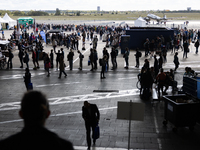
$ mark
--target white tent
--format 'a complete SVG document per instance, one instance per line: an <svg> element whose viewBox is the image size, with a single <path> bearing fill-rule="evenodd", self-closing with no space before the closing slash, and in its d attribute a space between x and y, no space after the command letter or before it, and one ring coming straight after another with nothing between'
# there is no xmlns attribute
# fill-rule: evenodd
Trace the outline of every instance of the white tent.
<svg viewBox="0 0 200 150"><path fill-rule="evenodd" d="M3 22L4 23L8 23L9 22L5 20L0 17L0 31L2 27Z"/></svg>
<svg viewBox="0 0 200 150"><path fill-rule="evenodd" d="M16 24L17 26L17 21L12 19L12 18L9 17L7 13L6 13L3 18L4 20L8 21L9 27L9 29L15 26Z"/></svg>
<svg viewBox="0 0 200 150"><path fill-rule="evenodd" d="M135 19L134 26L137 27L146 27L146 21L141 17L139 17L136 21Z"/></svg>

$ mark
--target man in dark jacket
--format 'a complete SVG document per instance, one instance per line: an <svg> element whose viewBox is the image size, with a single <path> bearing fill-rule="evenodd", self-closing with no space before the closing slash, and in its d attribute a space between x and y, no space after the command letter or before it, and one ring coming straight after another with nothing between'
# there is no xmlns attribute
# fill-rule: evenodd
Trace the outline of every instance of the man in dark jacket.
<svg viewBox="0 0 200 150"><path fill-rule="evenodd" d="M196 55L198 52L199 44L199 40L197 38L197 41L195 43L196 51Z"/></svg>
<svg viewBox="0 0 200 150"><path fill-rule="evenodd" d="M12 60L14 56L12 52L11 53L11 49L7 50L9 51L9 55L7 65L7 69L10 69L8 68L12 69L13 65L12 67Z"/></svg>
<svg viewBox="0 0 200 150"><path fill-rule="evenodd" d="M86 132L87 140L88 150L90 150L91 144L91 138L90 136L91 132L91 127L92 129L92 133L93 143L95 146L96 139L94 137L94 133L95 127L96 127L98 123L100 118L100 114L97 106L95 105L97 104L91 104L87 101L84 101L84 106L82 108L82 116L85 121Z"/></svg>
<svg viewBox="0 0 200 150"><path fill-rule="evenodd" d="M72 48L67 56L69 62L70 70L74 69L73 68L73 60L74 52L72 50Z"/></svg>
<svg viewBox="0 0 200 150"><path fill-rule="evenodd" d="M21 64L20 68L23 68L23 59L24 53L21 47L21 44L19 44L18 47L19 51L18 56Z"/></svg>
<svg viewBox="0 0 200 150"><path fill-rule="evenodd" d="M139 68L139 58L141 57L141 53L137 47L135 56L136 58L136 66L134 67Z"/></svg>
<svg viewBox="0 0 200 150"><path fill-rule="evenodd" d="M117 53L116 52L114 47L113 46L110 54L111 56L111 61L113 66L111 70L115 70L117 65L116 58Z"/></svg>
<svg viewBox="0 0 200 150"><path fill-rule="evenodd" d="M58 71L58 65L60 60L60 56L63 54L59 52L61 51L59 49L57 54L55 50L54 49L54 53L56 54L56 66Z"/></svg>
<svg viewBox="0 0 200 150"><path fill-rule="evenodd" d="M49 104L46 98L41 92L37 91L30 91L26 93L25 93L21 101L21 108L19 112L20 117L24 120L24 125L25 125L21 132L11 136L4 140L0 141L0 146L1 150L14 150L39 149L49 149L70 150L74 150L72 143L61 138L57 135L44 127L46 120L49 116L50 115Z"/></svg>

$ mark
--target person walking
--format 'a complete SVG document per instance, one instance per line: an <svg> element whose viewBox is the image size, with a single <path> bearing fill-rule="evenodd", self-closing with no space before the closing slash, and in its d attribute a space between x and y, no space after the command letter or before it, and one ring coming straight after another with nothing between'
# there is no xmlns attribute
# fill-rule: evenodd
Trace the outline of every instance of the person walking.
<svg viewBox="0 0 200 150"><path fill-rule="evenodd" d="M49 103L45 95L42 93L38 91L29 91L24 94L21 100L21 107L19 112L19 116L23 119L24 125L23 129L19 132L5 139L0 141L0 144L1 150L12 150L17 149L15 150L36 149L49 149L70 150L74 150L73 145L72 143L59 137L58 135L50 131L46 128L45 127L45 123L47 119L50 115Z"/></svg>
<svg viewBox="0 0 200 150"><path fill-rule="evenodd" d="M59 70L60 68L60 73L58 78L60 79L63 72L66 78L67 76L67 75L65 71L65 67L64 60L63 56L60 56L60 64L59 62L60 65Z"/></svg>
<svg viewBox="0 0 200 150"><path fill-rule="evenodd" d="M175 65L175 67L174 71L176 71L179 66L179 65L178 52L176 52L174 56L174 61L173 61Z"/></svg>
<svg viewBox="0 0 200 150"><path fill-rule="evenodd" d="M69 62L70 70L74 69L73 68L73 59L74 53L71 48L70 51L67 56Z"/></svg>
<svg viewBox="0 0 200 150"><path fill-rule="evenodd" d="M25 85L28 92L29 88L30 87L28 87L31 82L31 74L28 67L27 69L26 67L25 72L25 76L23 77L24 79Z"/></svg>
<svg viewBox="0 0 200 150"><path fill-rule="evenodd" d="M87 101L84 101L84 106L82 108L82 118L84 119L85 123L86 132L86 136L88 148L87 150L90 150L91 146L91 128L92 130L92 134L93 142L94 146L96 144L96 140L94 136L95 127L96 127L100 119L100 113L96 104L92 104Z"/></svg>

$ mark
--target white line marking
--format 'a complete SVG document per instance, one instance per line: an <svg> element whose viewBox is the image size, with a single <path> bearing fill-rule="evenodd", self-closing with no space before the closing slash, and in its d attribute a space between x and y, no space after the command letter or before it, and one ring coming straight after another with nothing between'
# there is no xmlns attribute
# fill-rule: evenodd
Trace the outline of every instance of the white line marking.
<svg viewBox="0 0 200 150"><path fill-rule="evenodd" d="M14 74L16 75L12 75L0 76L0 80L13 79L19 79L23 78L24 74ZM46 73L31 73L31 76L34 77L38 75L39 77L39 75L43 75Z"/></svg>
<svg viewBox="0 0 200 150"><path fill-rule="evenodd" d="M34 87L43 87L54 86L58 86L63 84L46 84L44 85L37 85ZM82 83L80 82L74 82L70 83L63 83L66 84L73 84Z"/></svg>
<svg viewBox="0 0 200 150"><path fill-rule="evenodd" d="M78 111L76 112L70 112L66 113L56 114L50 115L50 117L66 116L69 115L78 114L82 113L82 111ZM10 123L19 122L23 121L23 119L20 119L16 120L12 120L8 121L0 122L0 124L5 124ZM110 110L111 109L115 109L118 107L109 107L107 108L100 108L99 111Z"/></svg>
<svg viewBox="0 0 200 150"><path fill-rule="evenodd" d="M126 78L118 78L118 80L130 79L134 79L138 77L128 77Z"/></svg>
<svg viewBox="0 0 200 150"><path fill-rule="evenodd" d="M85 54L90 48L88 48L81 54ZM79 55L73 62L74 63L79 59ZM69 68L69 64L68 66L65 68Z"/></svg>

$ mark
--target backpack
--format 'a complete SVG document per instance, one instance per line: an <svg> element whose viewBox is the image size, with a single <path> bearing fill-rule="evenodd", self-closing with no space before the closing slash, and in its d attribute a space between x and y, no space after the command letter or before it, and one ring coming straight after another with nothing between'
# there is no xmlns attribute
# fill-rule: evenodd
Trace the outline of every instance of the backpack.
<svg viewBox="0 0 200 150"><path fill-rule="evenodd" d="M118 56L118 49L115 50L116 56Z"/></svg>
<svg viewBox="0 0 200 150"><path fill-rule="evenodd" d="M11 54L11 58L14 58L14 54L12 52Z"/></svg>
<svg viewBox="0 0 200 150"><path fill-rule="evenodd" d="M82 58L84 58L84 55L82 55Z"/></svg>
<svg viewBox="0 0 200 150"><path fill-rule="evenodd" d="M142 55L141 51L140 53L139 51L139 57L143 56Z"/></svg>
<svg viewBox="0 0 200 150"><path fill-rule="evenodd" d="M100 59L99 60L99 65L102 66L103 62L102 61L104 60Z"/></svg>

